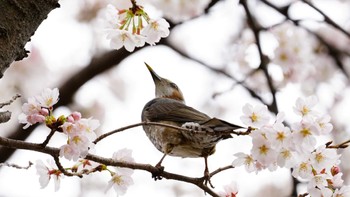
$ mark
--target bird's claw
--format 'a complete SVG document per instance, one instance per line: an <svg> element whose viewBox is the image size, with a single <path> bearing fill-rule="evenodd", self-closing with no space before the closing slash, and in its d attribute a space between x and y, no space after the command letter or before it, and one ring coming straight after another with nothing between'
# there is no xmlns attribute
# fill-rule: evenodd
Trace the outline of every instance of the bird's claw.
<svg viewBox="0 0 350 197"><path fill-rule="evenodd" d="M152 177L155 181L163 179L162 178L162 177L161 175L164 170L164 166L162 166L158 164L154 167L157 168L157 171L156 171L152 173Z"/></svg>
<svg viewBox="0 0 350 197"><path fill-rule="evenodd" d="M203 176L204 182L204 184L206 185L210 184L208 185L212 188L214 188L213 183L212 185L211 181L210 177L211 178L209 171L205 171L204 174L204 178Z"/></svg>

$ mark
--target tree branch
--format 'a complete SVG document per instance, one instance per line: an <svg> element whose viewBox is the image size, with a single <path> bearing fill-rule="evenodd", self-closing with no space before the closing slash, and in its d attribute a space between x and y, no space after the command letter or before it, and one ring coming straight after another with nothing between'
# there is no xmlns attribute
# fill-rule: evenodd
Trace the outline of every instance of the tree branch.
<svg viewBox="0 0 350 197"><path fill-rule="evenodd" d="M247 18L247 22L253 32L256 42L257 47L258 49L260 61L259 69L263 71L265 76L271 93L272 98L272 103L268 105L267 106L270 111L276 114L278 113L278 109L276 95L276 89L273 84L273 81L268 71L269 58L265 55L263 54L260 39L260 33L263 29L259 23L258 25L257 19L256 21L250 11L247 0L240 0L239 2L243 7L246 13Z"/></svg>
<svg viewBox="0 0 350 197"><path fill-rule="evenodd" d="M335 22L327 15L321 10L317 7L309 0L301 0L301 1L309 6L315 10L324 17L324 21L332 26L336 29L337 29L343 33L349 38L350 38L350 33L345 30L345 29L340 26Z"/></svg>
<svg viewBox="0 0 350 197"><path fill-rule="evenodd" d="M172 173L165 171L159 171L159 169L149 164L133 163L124 162L118 161L108 158L101 157L93 154L88 154L85 159L91 160L108 166L112 166L123 167L132 169L137 170L143 170L151 173L152 174L157 173L162 177L166 179L170 179L188 183L195 185L207 193L215 197L219 197L219 195L215 193L212 189L205 185L203 181L205 177L194 178ZM43 148L40 144L33 143L16 140L0 137L0 145L2 145L14 149L21 149L35 151L50 155L54 157L55 161L58 166L59 170L63 173L64 171L69 176L76 175L67 172L61 165L58 159L60 150L57 148L47 146ZM224 167L213 172L213 176L214 175L221 171L229 167Z"/></svg>

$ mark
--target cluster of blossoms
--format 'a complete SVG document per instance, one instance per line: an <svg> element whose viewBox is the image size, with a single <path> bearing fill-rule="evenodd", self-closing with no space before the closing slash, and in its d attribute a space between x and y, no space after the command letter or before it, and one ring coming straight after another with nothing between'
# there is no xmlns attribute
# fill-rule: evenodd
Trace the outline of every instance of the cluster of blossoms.
<svg viewBox="0 0 350 197"><path fill-rule="evenodd" d="M272 27L267 33L271 33L270 43L277 43L269 48L264 49L264 53L268 55L271 60L269 68L275 72L271 72L271 76L277 88L281 88L290 82L294 83L298 83L302 82L301 90L309 94L315 91L319 84L328 81L333 78L336 73L336 67L333 59L329 55L326 47L311 34L301 27L295 26L293 23L287 22ZM266 78L262 71L257 68L260 62L254 58L258 55L258 51L253 32L249 29L245 29L240 36L239 40L231 47L228 53L230 65L232 70L232 74L236 77L244 80L250 88L256 91L267 91ZM333 37L333 35L328 35L328 37ZM325 34L321 36L327 37ZM262 41L261 45L265 45ZM327 32L331 34L328 30ZM245 79L248 75L249 77Z"/></svg>
<svg viewBox="0 0 350 197"><path fill-rule="evenodd" d="M330 122L330 117L327 115L322 115L313 109L317 102L317 98L312 96L305 99L298 99L294 108L295 113L299 116L301 120L294 123L289 127L283 123L284 117L282 113L278 114L273 124L269 124L269 116L266 106L258 106L254 107L249 104L245 105L243 109L244 114L241 118L243 123L253 128L250 134L253 145L250 154L240 153L235 154L236 158L231 165L236 166L244 165L248 172L257 172L263 169L275 170L279 167L292 168L292 175L296 178L304 180L308 182L308 192L312 197L317 196L329 197L340 196L350 196L350 186L344 186L338 166L340 162L339 157L335 149L331 149L324 145L317 146L316 136L329 134L333 128Z"/></svg>
<svg viewBox="0 0 350 197"><path fill-rule="evenodd" d="M289 82L305 82L308 84L302 88L313 87L318 83L329 80L334 75L335 69L334 63L327 53L326 49L310 34L306 30L296 26L291 23L287 22L270 29L279 46L275 48L272 60L273 63L279 66L283 74L283 81L281 81L281 85ZM315 69L315 65L317 65L317 70Z"/></svg>
<svg viewBox="0 0 350 197"><path fill-rule="evenodd" d="M67 143L60 148L60 156L63 156L67 159L76 161L79 157L84 158L93 144L92 142L96 137L95 130L99 125L99 121L91 118L87 119L81 118L81 114L79 112L75 112L66 117L62 116L56 118L53 114L53 106L58 102L59 96L59 92L57 88L53 89L46 88L40 95L33 97L29 98L27 103L24 103L22 107L23 113L19 115L19 122L26 125L22 128L27 128L31 125L45 122L46 126L52 130L62 132L67 135L68 138Z"/></svg>
<svg viewBox="0 0 350 197"><path fill-rule="evenodd" d="M107 38L111 40L110 44L112 48L116 49L120 49L124 46L126 50L131 52L137 47L142 47L147 43L151 45L155 45L160 39L168 36L170 32L169 31L170 24L166 20L162 18L155 20L149 17L145 11L142 6L137 5L135 1L131 1L133 6L128 9L119 9L110 4L107 6L107 10L106 19L109 23L107 29Z"/></svg>
<svg viewBox="0 0 350 197"><path fill-rule="evenodd" d="M115 172L107 168L107 166L88 160L84 159L80 159L73 167L65 169L71 171L72 173L76 173L81 175L85 174L87 175L96 172L106 171L110 172L112 177L108 184L106 188L106 192L113 187L118 195L124 195L126 192L129 186L133 184L133 180L131 176L133 173L133 169L115 167ZM48 160L46 165L42 160L37 160L35 165L37 172L39 176L39 181L42 188L45 188L49 183L52 178L54 180L55 190L56 192L60 187L60 182L63 177L63 174L52 160ZM121 149L113 154L112 159L119 162L134 162L132 155L132 151L128 149Z"/></svg>
<svg viewBox="0 0 350 197"><path fill-rule="evenodd" d="M93 147L92 141L96 139L96 135L94 131L99 125L99 121L91 118L87 119L81 118L81 114L78 112L74 112L66 118L66 122L60 127L65 134L66 134L68 138L67 140L67 144L61 146L60 151L60 156L62 156L69 160L73 160L75 161L79 158L84 158L87 154L89 149Z"/></svg>
<svg viewBox="0 0 350 197"><path fill-rule="evenodd" d="M53 109L53 105L55 105L58 101L59 92L57 88L56 88L52 90L50 89L46 89L39 95L34 97L28 98L28 102L23 104L22 108L23 114L22 112L19 116L19 122L26 125L23 128L25 129L34 124L39 123L45 122L48 116L49 117L50 116Z"/></svg>
<svg viewBox="0 0 350 197"><path fill-rule="evenodd" d="M22 108L23 112L19 117L19 122L25 124L24 128L27 128L31 125L38 123L45 123L47 127L54 131L58 131L64 133L67 137L67 143L60 147L60 156L70 160L76 161L80 158L84 158L93 146L92 141L96 139L96 135L94 131L99 125L99 121L91 118L88 119L82 118L80 112L74 112L66 117L62 116L55 118L53 114L53 106L58 102L59 96L59 92L57 88L53 89L45 89L40 95L28 99L28 102L24 104ZM91 161L83 159L81 159L71 168L64 169L69 170L73 173L84 174L90 174L90 173L104 170L108 170L111 174L112 178L109 182L106 191L113 186L118 195L123 195L129 186L133 184L133 180L131 177L133 170L126 168L121 168L117 167L114 172L110 170L103 164L97 164L93 166ZM48 165L39 159L35 164L39 177L39 181L42 188L46 187L52 178L54 181L56 192L60 186L60 179L63 178L63 172L59 170L53 161L47 161ZM123 149L113 154L112 158L116 161L121 162L135 162L131 154L131 150Z"/></svg>

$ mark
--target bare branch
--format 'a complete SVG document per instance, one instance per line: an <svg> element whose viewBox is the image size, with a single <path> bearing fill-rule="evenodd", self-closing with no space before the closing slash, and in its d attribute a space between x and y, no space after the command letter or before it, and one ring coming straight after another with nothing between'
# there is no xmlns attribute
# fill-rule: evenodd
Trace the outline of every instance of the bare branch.
<svg viewBox="0 0 350 197"><path fill-rule="evenodd" d="M55 129L51 129L50 133L49 134L46 138L45 141L40 145L43 147L45 147L49 142L52 137L56 131Z"/></svg>
<svg viewBox="0 0 350 197"><path fill-rule="evenodd" d="M337 29L343 33L348 37L350 38L350 33L345 30L345 29L341 27L335 22L327 15L321 10L317 7L309 0L302 0L302 2L306 4L315 10L324 17L324 21L332 26L336 29Z"/></svg>
<svg viewBox="0 0 350 197"><path fill-rule="evenodd" d="M263 29L264 30L261 26L255 19L251 13L248 4L247 0L240 0L239 2L243 7L246 13L247 18L247 22L253 32L256 42L257 47L258 49L260 61L259 69L263 71L265 76L267 80L268 86L270 90L273 99L271 104L267 105L268 109L272 112L276 114L278 113L278 109L276 95L276 89L273 84L273 81L268 71L268 65L270 61L268 57L267 56L263 54L260 39L260 33Z"/></svg>
<svg viewBox="0 0 350 197"><path fill-rule="evenodd" d="M4 123L10 120L11 116L12 113L10 111L6 111L4 112L0 112L0 123Z"/></svg>
<svg viewBox="0 0 350 197"><path fill-rule="evenodd" d="M343 149L349 147L350 142L350 138L349 140L343 142L335 145L330 145L333 143L331 142L326 143L326 148L339 149Z"/></svg>
<svg viewBox="0 0 350 197"><path fill-rule="evenodd" d="M11 116L11 112L9 111L3 111L5 112L0 112L0 123L4 123L10 120ZM3 103L0 103L0 108L4 108L2 107L9 105L18 98L21 96L18 94L17 94L11 98L12 99L8 101Z"/></svg>
<svg viewBox="0 0 350 197"><path fill-rule="evenodd" d="M28 169L34 164L30 161L29 161L27 166L21 166L17 164L12 164L7 162L3 163L0 163L0 167L6 166L7 167L12 167L18 169Z"/></svg>
<svg viewBox="0 0 350 197"><path fill-rule="evenodd" d="M17 94L11 98L12 99L8 101L3 103L0 103L0 108L4 108L3 107L11 104L18 98L22 96L19 94Z"/></svg>
<svg viewBox="0 0 350 197"><path fill-rule="evenodd" d="M227 165L227 166L219 168L216 170L210 173L210 177L212 177L217 174L221 172L229 169L233 169L235 167L231 165Z"/></svg>

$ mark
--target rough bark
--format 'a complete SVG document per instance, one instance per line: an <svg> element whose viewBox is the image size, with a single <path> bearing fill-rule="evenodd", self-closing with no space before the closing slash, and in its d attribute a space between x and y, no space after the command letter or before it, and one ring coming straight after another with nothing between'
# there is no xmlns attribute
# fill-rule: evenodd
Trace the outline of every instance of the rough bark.
<svg viewBox="0 0 350 197"><path fill-rule="evenodd" d="M60 6L59 5L58 0L1 0L0 7L0 77L1 79L5 71L10 65L13 61L17 61L21 60L26 57L28 52L24 48L25 44L30 41L30 37L34 34L39 25L46 19L50 11Z"/></svg>

